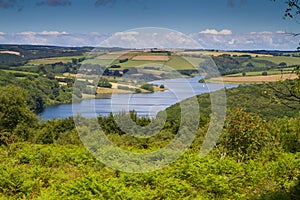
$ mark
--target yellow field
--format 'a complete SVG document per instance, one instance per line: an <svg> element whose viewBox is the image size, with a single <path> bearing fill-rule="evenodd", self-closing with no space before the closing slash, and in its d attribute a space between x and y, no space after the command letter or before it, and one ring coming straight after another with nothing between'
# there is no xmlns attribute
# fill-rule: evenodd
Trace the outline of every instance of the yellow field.
<svg viewBox="0 0 300 200"><path fill-rule="evenodd" d="M236 77L222 77L212 78L208 81L211 82L221 82L223 81L225 83L252 83L271 82L275 82L279 80L294 79L295 79L299 77L295 74L285 74L281 75L277 75L259 76L254 76Z"/></svg>
<svg viewBox="0 0 300 200"><path fill-rule="evenodd" d="M152 55L154 56L148 55L144 55L146 56L136 56L132 58L132 60L136 60L141 61L139 60L154 61L168 61L169 59L169 57L168 56L164 56Z"/></svg>
<svg viewBox="0 0 300 200"><path fill-rule="evenodd" d="M12 51L0 51L1 54L10 54L20 56L21 55L20 52Z"/></svg>

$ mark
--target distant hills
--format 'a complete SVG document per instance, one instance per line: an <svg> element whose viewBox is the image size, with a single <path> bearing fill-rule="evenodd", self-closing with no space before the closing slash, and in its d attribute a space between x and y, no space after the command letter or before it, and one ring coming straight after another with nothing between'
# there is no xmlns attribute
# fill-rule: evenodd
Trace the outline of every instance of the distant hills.
<svg viewBox="0 0 300 200"><path fill-rule="evenodd" d="M0 44L0 65L5 65L16 66L24 64L30 60L44 58L60 57L77 56L82 56L84 53L92 51L95 47L69 47L55 46L33 45L28 45L6 44ZM120 48L96 48L99 50L120 50Z"/></svg>
<svg viewBox="0 0 300 200"><path fill-rule="evenodd" d="M43 45L29 45L7 44L0 44L0 68L7 68L7 65L11 67L25 65L28 61L36 59L47 58L62 57L79 56L83 56L85 53L93 51L96 47L70 47ZM296 51L289 51L267 50L253 50L249 51L243 50L238 50L236 51L230 51L229 54L235 53L256 54L263 55L261 54L267 55L266 54L274 56L286 56L299 57L300 53ZM226 54L229 52L218 50L190 49L186 49L185 52L194 51L204 51L213 53L210 55L216 56L215 53L220 54ZM126 49L115 47L111 48L101 47L97 47L97 50L104 51L117 51L124 50Z"/></svg>

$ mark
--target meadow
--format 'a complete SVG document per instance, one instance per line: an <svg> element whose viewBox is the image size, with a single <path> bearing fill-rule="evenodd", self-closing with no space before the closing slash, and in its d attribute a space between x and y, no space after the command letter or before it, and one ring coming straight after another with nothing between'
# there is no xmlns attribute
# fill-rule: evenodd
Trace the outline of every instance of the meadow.
<svg viewBox="0 0 300 200"><path fill-rule="evenodd" d="M43 64L43 65L56 63L60 62L64 63L71 62L72 64L72 59L78 59L86 57L84 56L67 56L63 57L57 57L45 58L39 59L29 60L28 65L38 65Z"/></svg>
<svg viewBox="0 0 300 200"><path fill-rule="evenodd" d="M189 51L179 52L179 54L193 55L197 56L199 55L214 56L218 56L226 54L232 56L239 56L250 55L252 57L264 57L262 58L268 57L272 57L272 55L268 54L262 54L246 52L241 52L223 51L214 51L216 50L207 51L203 50L205 51Z"/></svg>
<svg viewBox="0 0 300 200"><path fill-rule="evenodd" d="M254 60L264 60L272 62L277 64L278 65L283 62L285 62L288 66L295 65L299 65L300 63L300 57L296 57L282 56L274 56L272 57L262 57L254 58Z"/></svg>

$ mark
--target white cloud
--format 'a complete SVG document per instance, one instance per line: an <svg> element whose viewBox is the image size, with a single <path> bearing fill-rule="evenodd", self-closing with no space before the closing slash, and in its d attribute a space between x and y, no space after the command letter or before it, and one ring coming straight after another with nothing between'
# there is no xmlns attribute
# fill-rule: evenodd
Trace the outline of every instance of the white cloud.
<svg viewBox="0 0 300 200"><path fill-rule="evenodd" d="M198 33L202 34L206 34L219 35L231 35L232 33L232 31L227 29L224 29L220 31L218 31L214 29L207 29Z"/></svg>
<svg viewBox="0 0 300 200"><path fill-rule="evenodd" d="M256 32L242 33L236 34L231 32L231 34L211 34L217 31L209 31L203 31L196 34L189 34L192 38L199 42L200 46L205 49L211 49L234 50L254 50L258 49L275 50L296 50L299 42L299 38L290 36L285 34L281 31L272 32L266 31L260 32Z"/></svg>
<svg viewBox="0 0 300 200"><path fill-rule="evenodd" d="M69 46L95 46L101 43L108 36L98 33L73 34L72 34L62 31L63 32L55 31L51 31L33 32L27 31L29 32L9 33L4 33L0 38L0 43L11 44L25 44L46 45Z"/></svg>
<svg viewBox="0 0 300 200"><path fill-rule="evenodd" d="M124 36L133 35L139 35L139 32L133 31L129 31L131 32L117 32L113 35L118 36L123 36L126 35Z"/></svg>
<svg viewBox="0 0 300 200"><path fill-rule="evenodd" d="M15 33L18 35L35 35L37 33L33 32L27 31L29 32L23 32Z"/></svg>
<svg viewBox="0 0 300 200"><path fill-rule="evenodd" d="M43 32L39 32L38 34L43 35L55 35L68 34L67 32L63 32L53 31L41 31Z"/></svg>
<svg viewBox="0 0 300 200"><path fill-rule="evenodd" d="M154 47L161 48L202 48L206 49L237 50L273 49L274 50L295 50L297 49L300 37L296 37L286 34L282 31L270 32L265 31L263 32L235 33L226 29L219 31L212 29L208 29L197 33L192 33L188 35L189 37L177 32L151 31L147 33L142 31L120 32L113 34L112 36L94 32L90 33L69 33L62 31L52 31L32 32L6 33L0 32L0 43L13 44L32 44L47 45L70 46L115 46L133 48L150 48Z"/></svg>
<svg viewBox="0 0 300 200"><path fill-rule="evenodd" d="M275 33L267 31L263 31L261 32L250 32L250 34L255 35L268 35L269 34L270 35Z"/></svg>
<svg viewBox="0 0 300 200"><path fill-rule="evenodd" d="M136 31L128 32L118 32L114 34L106 40L101 45L108 47L113 47L115 46L127 48L195 48L196 44L192 39L185 35L181 33L165 29L149 28L145 28L143 29L136 29Z"/></svg>

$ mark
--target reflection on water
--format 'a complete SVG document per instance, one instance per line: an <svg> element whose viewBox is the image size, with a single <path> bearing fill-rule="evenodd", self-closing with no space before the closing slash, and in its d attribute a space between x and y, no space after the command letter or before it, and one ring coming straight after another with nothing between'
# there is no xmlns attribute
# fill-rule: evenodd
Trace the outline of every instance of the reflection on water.
<svg viewBox="0 0 300 200"><path fill-rule="evenodd" d="M153 117L160 111L172 105L185 99L199 94L206 93L220 89L224 86L220 84L211 84L197 83L201 76L197 76L193 78L183 78L154 81L150 83L160 85L162 84L169 89L161 92L149 93L127 94L115 94L109 95L96 99L87 99L78 103L70 104L66 104L49 107L40 115L41 119L66 118L75 114L78 113L86 117L95 117L99 115L107 115L112 112L114 113L118 113L122 111L126 111L135 110L139 116L148 116ZM224 87L229 88L236 87L236 85L228 84Z"/></svg>

